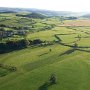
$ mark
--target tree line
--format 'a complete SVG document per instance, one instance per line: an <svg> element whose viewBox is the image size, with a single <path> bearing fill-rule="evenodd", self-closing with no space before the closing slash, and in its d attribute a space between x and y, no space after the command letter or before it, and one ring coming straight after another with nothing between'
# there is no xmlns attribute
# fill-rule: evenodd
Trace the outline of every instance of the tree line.
<svg viewBox="0 0 90 90"><path fill-rule="evenodd" d="M28 47L30 45L35 45L43 43L44 42L39 39L31 40L21 39L23 40L12 41L8 41L4 43L5 42L0 43L0 54L9 52L14 50L18 50Z"/></svg>

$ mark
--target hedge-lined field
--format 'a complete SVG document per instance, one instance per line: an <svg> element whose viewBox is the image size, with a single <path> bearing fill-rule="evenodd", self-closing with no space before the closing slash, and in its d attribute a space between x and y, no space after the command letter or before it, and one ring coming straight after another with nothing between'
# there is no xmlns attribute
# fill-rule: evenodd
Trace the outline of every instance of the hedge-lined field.
<svg viewBox="0 0 90 90"><path fill-rule="evenodd" d="M20 50L9 52L11 53L0 54L0 63L8 66L12 66L17 68L17 70L16 71L11 73L7 73L9 71L3 71L1 67L0 72L6 72L6 76L0 77L0 90L86 90L90 90L90 47L90 27L56 27L51 30L48 30L36 32L28 34L27 39L33 40L38 38L39 39L43 41L53 41L55 42L51 45L36 45L32 47L30 46L27 48ZM51 74L55 74L56 78L56 84L44 87L43 86L45 82L47 82L48 81ZM44 88L42 89L39 87L42 87Z"/></svg>

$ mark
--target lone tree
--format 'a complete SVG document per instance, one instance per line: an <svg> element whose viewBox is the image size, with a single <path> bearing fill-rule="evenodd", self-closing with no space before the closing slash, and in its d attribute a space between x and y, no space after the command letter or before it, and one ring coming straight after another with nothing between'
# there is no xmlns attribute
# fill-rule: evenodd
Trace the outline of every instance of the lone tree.
<svg viewBox="0 0 90 90"><path fill-rule="evenodd" d="M78 46L78 44L76 43L74 43L74 48L77 48Z"/></svg>
<svg viewBox="0 0 90 90"><path fill-rule="evenodd" d="M50 84L56 84L56 77L53 73L50 77L49 82L50 80Z"/></svg>
<svg viewBox="0 0 90 90"><path fill-rule="evenodd" d="M49 49L50 53L52 50L53 49Z"/></svg>

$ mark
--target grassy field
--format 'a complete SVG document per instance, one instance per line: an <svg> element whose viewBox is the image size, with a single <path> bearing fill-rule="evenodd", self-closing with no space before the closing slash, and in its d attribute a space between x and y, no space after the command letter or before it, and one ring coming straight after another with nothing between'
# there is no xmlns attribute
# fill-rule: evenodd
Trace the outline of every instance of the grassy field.
<svg viewBox="0 0 90 90"><path fill-rule="evenodd" d="M18 67L16 72L9 73L5 76L4 77L0 77L0 90L90 90L90 48L90 27L62 27L58 26L50 30L41 31L37 32L28 34L27 38L31 40L38 39L36 38L43 40L52 41L59 40L54 36L57 35L57 37L61 39L60 43L55 43L52 45L44 46L40 46L28 47L28 48L17 51L15 51L8 53L4 54L0 54L0 63L11 66L10 65ZM57 81L55 85L48 86L44 87L44 83L48 81L51 74L55 74L57 79ZM78 48L74 49L73 47L69 47L74 45L74 43L76 43L78 44ZM80 35L80 39L79 40L78 35ZM48 50L51 49L51 52ZM38 25L40 25L39 22ZM1 70L0 70L1 72L3 71Z"/></svg>

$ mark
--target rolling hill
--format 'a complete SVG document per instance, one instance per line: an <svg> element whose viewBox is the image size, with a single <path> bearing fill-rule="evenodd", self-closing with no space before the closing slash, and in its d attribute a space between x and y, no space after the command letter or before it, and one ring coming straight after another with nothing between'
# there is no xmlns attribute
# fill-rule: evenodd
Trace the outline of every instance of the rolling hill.
<svg viewBox="0 0 90 90"><path fill-rule="evenodd" d="M67 16L74 15L78 15L78 14L73 12L67 11L58 11L44 10L40 9L28 8L10 8L0 7L0 12L6 13L10 12L14 13L15 12L26 12L39 13L49 16Z"/></svg>

